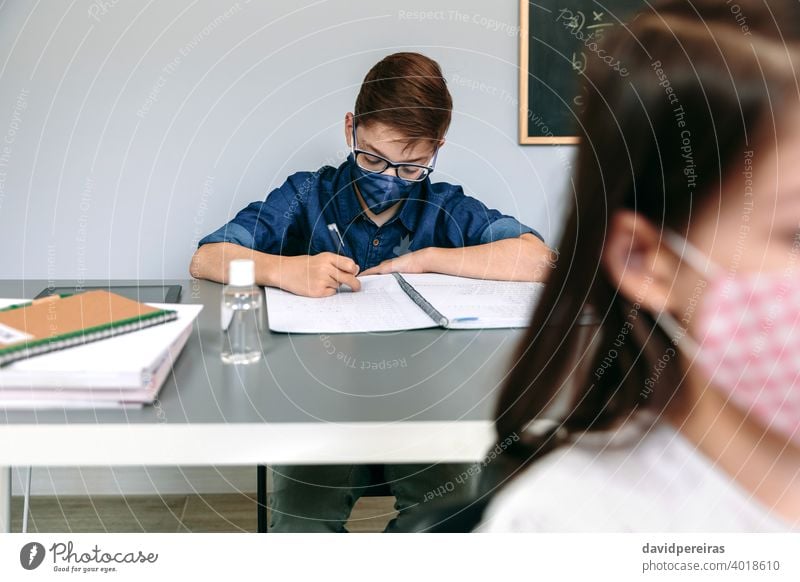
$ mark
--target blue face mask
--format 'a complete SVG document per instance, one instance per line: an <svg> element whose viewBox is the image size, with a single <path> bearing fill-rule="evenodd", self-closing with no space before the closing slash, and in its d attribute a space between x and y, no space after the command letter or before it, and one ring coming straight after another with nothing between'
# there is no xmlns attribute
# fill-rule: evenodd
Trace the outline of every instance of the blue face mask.
<svg viewBox="0 0 800 582"><path fill-rule="evenodd" d="M392 175L372 173L364 170L356 164L352 153L348 159L351 166L352 178L369 210L376 214L380 214L398 202L407 199L421 186L422 182L417 182L405 180Z"/></svg>

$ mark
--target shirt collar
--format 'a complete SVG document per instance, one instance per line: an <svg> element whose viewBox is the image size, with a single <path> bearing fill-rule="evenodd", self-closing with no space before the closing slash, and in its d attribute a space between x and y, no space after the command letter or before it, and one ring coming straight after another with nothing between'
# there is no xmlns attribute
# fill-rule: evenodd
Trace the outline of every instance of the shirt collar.
<svg viewBox="0 0 800 582"><path fill-rule="evenodd" d="M345 176L344 180L337 181L336 188L334 192L335 202L337 213L344 225L349 225L360 216L364 213L364 212L358 200L352 181L349 176L349 171L342 172Z"/></svg>
<svg viewBox="0 0 800 582"><path fill-rule="evenodd" d="M410 232L414 232L416 228L420 214L424 211L424 206L426 203L426 197L429 181L426 179L421 185L417 192L416 197L406 199L400 209L397 217L400 221Z"/></svg>

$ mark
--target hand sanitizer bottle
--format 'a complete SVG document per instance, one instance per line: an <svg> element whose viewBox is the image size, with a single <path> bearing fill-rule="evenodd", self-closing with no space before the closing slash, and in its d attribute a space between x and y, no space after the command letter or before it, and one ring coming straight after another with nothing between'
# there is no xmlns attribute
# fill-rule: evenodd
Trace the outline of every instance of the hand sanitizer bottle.
<svg viewBox="0 0 800 582"><path fill-rule="evenodd" d="M221 311L223 340L221 358L223 362L234 364L248 364L259 361L262 353L262 340L261 336L263 312L262 289L255 285L255 267L252 259L238 259L230 261L228 283L223 289Z"/></svg>

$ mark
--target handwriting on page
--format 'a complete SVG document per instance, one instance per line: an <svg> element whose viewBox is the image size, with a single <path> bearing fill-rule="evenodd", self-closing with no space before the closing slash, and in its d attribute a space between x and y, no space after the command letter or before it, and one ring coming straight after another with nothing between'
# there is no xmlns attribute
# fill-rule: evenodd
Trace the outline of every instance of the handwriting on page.
<svg viewBox="0 0 800 582"><path fill-rule="evenodd" d="M392 276L386 275L359 277L362 284L361 290L357 292L342 289L334 296L323 298L311 298L298 296L273 288L266 289L268 315L270 328L276 331L303 333L316 333L323 329L325 333L354 333L374 331L393 331L433 327L433 322L399 287Z"/></svg>

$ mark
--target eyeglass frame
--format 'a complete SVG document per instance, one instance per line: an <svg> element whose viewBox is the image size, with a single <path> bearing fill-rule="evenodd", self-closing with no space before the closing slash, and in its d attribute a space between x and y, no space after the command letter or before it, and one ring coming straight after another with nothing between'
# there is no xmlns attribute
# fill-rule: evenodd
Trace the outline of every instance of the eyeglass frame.
<svg viewBox="0 0 800 582"><path fill-rule="evenodd" d="M364 171L373 174L382 174L390 168L409 167L417 168L427 171L425 175L418 179L413 179L400 177L399 172L397 172L397 177L408 182L422 182L434 172L439 149L437 145L431 160L430 165L417 164L413 163L396 163L379 154L358 148L356 138L356 124L353 122L352 131L352 138L353 142L351 148L354 157L354 161L359 168ZM376 171L365 168L358 164L357 159L359 154L363 154L377 158L386 163L386 167L380 171Z"/></svg>

